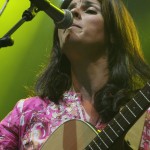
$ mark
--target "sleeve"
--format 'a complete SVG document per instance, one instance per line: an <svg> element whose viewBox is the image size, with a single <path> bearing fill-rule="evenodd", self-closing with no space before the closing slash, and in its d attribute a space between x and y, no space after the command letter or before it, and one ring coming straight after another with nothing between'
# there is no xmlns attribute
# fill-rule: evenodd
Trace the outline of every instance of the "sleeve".
<svg viewBox="0 0 150 150"><path fill-rule="evenodd" d="M21 113L20 109L21 109L18 105L19 102L18 102L11 112L0 122L0 150L16 150L18 149L19 135L19 131L20 115L20 111Z"/></svg>

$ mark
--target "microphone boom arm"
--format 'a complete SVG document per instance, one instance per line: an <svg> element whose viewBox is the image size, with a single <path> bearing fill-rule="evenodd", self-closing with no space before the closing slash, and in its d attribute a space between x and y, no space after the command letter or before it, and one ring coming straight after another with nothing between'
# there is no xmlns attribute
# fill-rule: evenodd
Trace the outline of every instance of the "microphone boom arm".
<svg viewBox="0 0 150 150"><path fill-rule="evenodd" d="M0 38L0 48L4 47L11 46L15 43L14 42L11 38L11 36L22 24L26 21L30 21L34 18L38 11L39 11L37 7L32 4L31 5L27 10L25 10L22 16L22 19L17 22L2 38Z"/></svg>

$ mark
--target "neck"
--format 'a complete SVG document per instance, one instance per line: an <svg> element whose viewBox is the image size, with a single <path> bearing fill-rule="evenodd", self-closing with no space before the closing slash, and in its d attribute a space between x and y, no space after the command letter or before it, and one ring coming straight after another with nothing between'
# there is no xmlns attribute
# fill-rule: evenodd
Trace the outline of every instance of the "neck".
<svg viewBox="0 0 150 150"><path fill-rule="evenodd" d="M81 93L82 97L83 100L87 100L93 102L95 93L103 87L106 83L108 79L108 65L107 56L105 55L102 56L97 59L92 59L91 61L88 57L88 59L82 59L81 61L71 62L72 68L72 80L75 91Z"/></svg>

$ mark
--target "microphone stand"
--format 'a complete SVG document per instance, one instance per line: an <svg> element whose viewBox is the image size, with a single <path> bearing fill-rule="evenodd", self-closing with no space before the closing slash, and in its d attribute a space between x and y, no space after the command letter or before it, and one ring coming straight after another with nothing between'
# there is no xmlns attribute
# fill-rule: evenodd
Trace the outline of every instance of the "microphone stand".
<svg viewBox="0 0 150 150"><path fill-rule="evenodd" d="M28 9L23 12L22 19L17 22L2 38L0 38L0 48L4 47L11 46L15 43L14 42L11 38L10 36L26 21L31 21L35 16L39 10L37 7L32 4L31 5Z"/></svg>

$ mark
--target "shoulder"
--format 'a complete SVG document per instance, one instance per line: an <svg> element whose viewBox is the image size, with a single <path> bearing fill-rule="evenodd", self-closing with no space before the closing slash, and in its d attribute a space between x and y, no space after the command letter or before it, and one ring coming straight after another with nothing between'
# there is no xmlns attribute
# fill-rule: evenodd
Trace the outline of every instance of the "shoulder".
<svg viewBox="0 0 150 150"><path fill-rule="evenodd" d="M10 111L6 117L2 120L2 122L4 121L9 122L7 121L11 122L13 120L19 121L21 119L19 119L23 114L23 116L27 116L33 112L34 111L39 111L43 109L45 106L46 108L48 104L51 103L50 100L42 99L40 97L36 96L37 97L29 97L24 99L20 99L16 104L12 110L13 111Z"/></svg>
<svg viewBox="0 0 150 150"><path fill-rule="evenodd" d="M17 108L20 113L24 112L25 110L30 109L37 110L35 109L46 107L49 103L50 105L51 101L47 99L43 99L37 96L35 97L29 97L25 99L22 99L18 101L15 107Z"/></svg>
<svg viewBox="0 0 150 150"><path fill-rule="evenodd" d="M33 97L29 97L24 99L19 100L15 106L13 110L10 114L10 116L17 116L19 118L24 118L28 119L32 117L36 114L36 115L40 115L44 114L46 115L47 113L50 114L54 112L59 111L61 110L69 107L68 105L70 104L71 106L79 100L75 94L68 92L64 94L64 98L59 101L59 104L56 104L50 100L51 99L45 98L43 99L37 96Z"/></svg>

